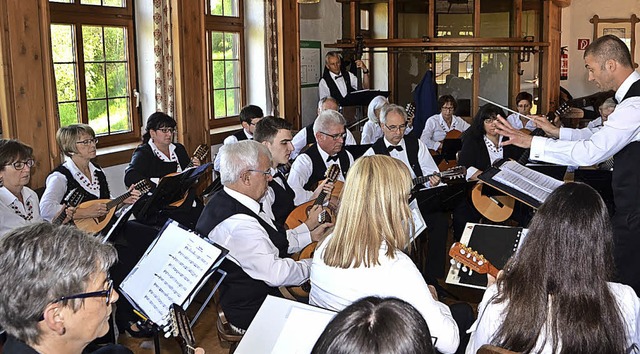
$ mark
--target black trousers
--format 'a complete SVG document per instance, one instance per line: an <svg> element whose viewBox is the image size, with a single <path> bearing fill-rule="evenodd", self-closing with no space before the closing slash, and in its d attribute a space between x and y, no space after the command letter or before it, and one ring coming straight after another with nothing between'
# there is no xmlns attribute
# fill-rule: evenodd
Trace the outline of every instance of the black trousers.
<svg viewBox="0 0 640 354"><path fill-rule="evenodd" d="M635 290L636 294L640 296L640 258L637 253L640 248L640 210L628 211L630 212L621 211L617 211L612 219L614 235L614 256L616 281L630 286Z"/></svg>

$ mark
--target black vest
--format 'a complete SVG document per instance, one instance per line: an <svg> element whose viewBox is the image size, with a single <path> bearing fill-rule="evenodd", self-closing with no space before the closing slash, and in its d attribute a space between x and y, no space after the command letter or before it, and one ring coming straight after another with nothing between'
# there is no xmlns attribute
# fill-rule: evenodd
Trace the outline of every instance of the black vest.
<svg viewBox="0 0 640 354"><path fill-rule="evenodd" d="M316 139L315 136L313 129L313 123L305 127L306 133L306 145L310 145L316 143Z"/></svg>
<svg viewBox="0 0 640 354"><path fill-rule="evenodd" d="M96 173L100 188L100 194L99 198L93 194L89 192L81 185L77 182L70 171L63 165L60 165L54 169L54 172L58 172L62 174L66 177L67 181L67 188L63 200L70 194L73 189L78 189L78 191L82 191L84 195L82 201L88 201L98 199L109 199L111 198L105 174L100 170L96 170Z"/></svg>
<svg viewBox="0 0 640 354"><path fill-rule="evenodd" d="M329 70L325 68L322 79L323 78L329 89L331 97L336 99L341 106L343 107L346 95L343 97L341 93L333 78L335 75ZM345 82L347 90L347 95L354 91L355 91L352 86L349 72L342 68L341 75Z"/></svg>
<svg viewBox="0 0 640 354"><path fill-rule="evenodd" d="M240 130L234 133L233 136L235 136L237 140L237 141L248 140L246 133L245 134L244 129L240 129Z"/></svg>
<svg viewBox="0 0 640 354"><path fill-rule="evenodd" d="M310 157L312 164L312 173L307 182L303 187L305 190L312 191L314 190L318 182L324 179L327 168L325 162L319 152L317 143L313 145L303 153ZM341 172L345 178L350 166L350 161L347 153L344 149L337 153L337 154Z"/></svg>
<svg viewBox="0 0 640 354"><path fill-rule="evenodd" d="M277 287L271 287L262 281L251 278L242 268L226 258L219 267L228 273L220 287L220 302L226 316L233 325L243 329L247 329L267 295L281 296ZM196 231L205 237L219 224L231 216L238 214L248 215L256 219L268 234L271 241L278 249L280 258L287 258L288 243L284 229L277 230L272 227L252 211L227 194L224 190L220 190L210 199L196 225Z"/></svg>
<svg viewBox="0 0 640 354"><path fill-rule="evenodd" d="M407 156L407 158L416 177L421 177L423 176L420 163L419 164L418 155L419 147L417 138L410 136L405 135L404 138ZM372 150L377 154L390 156L390 154L388 149L384 142L384 137L380 137L372 146Z"/></svg>
<svg viewBox="0 0 640 354"><path fill-rule="evenodd" d="M612 184L616 213L627 213L640 210L640 165L638 161L640 158L640 142L636 141L625 146L624 148L614 155L614 167L612 177ZM640 80L636 80L632 85L623 99L640 96ZM640 112L635 113L640 115Z"/></svg>
<svg viewBox="0 0 640 354"><path fill-rule="evenodd" d="M274 190L275 199L271 207L275 218L275 224L279 227L283 227L288 216L295 208L294 200L295 196L295 192L290 187L285 178L280 178L284 183L284 188L276 181L275 178L269 182L269 186Z"/></svg>

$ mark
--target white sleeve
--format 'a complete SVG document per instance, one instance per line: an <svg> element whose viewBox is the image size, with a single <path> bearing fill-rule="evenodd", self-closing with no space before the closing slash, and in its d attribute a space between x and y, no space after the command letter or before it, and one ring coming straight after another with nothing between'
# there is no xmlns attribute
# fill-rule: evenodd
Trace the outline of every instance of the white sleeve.
<svg viewBox="0 0 640 354"><path fill-rule="evenodd" d="M301 150L305 147L307 138L306 135L306 129L304 126L301 130L296 133L291 142L294 148L290 156L291 159L295 159L300 153Z"/></svg>
<svg viewBox="0 0 640 354"><path fill-rule="evenodd" d="M346 138L345 145L354 146L352 145L357 145L357 143L353 135L350 130L346 130Z"/></svg>
<svg viewBox="0 0 640 354"><path fill-rule="evenodd" d="M299 285L308 279L311 260L295 261L289 258L279 258L277 249L270 240L268 234L256 219L247 215L237 214L226 219L212 230L208 237L229 250L229 255L251 278L263 281L273 287L282 286Z"/></svg>
<svg viewBox="0 0 640 354"><path fill-rule="evenodd" d="M434 135L437 123L435 117L437 116L433 116L427 120L425 126L421 135L420 139L429 149L436 150L440 147L441 143L434 139Z"/></svg>
<svg viewBox="0 0 640 354"><path fill-rule="evenodd" d="M504 304L494 304L490 302L497 293L497 288L495 284L486 289L481 302L478 307L478 318L467 332L467 333L471 333L470 339L466 349L466 354L475 354L480 347L485 344L490 344L495 334L502 324L504 320L502 316L502 311L505 307Z"/></svg>
<svg viewBox="0 0 640 354"><path fill-rule="evenodd" d="M312 242L310 231L305 223L302 223L294 229L290 229L286 231L287 240L289 241L288 253L293 253L301 251L301 250Z"/></svg>
<svg viewBox="0 0 640 354"><path fill-rule="evenodd" d="M351 85L354 90L358 90L358 82L357 75L356 77L353 73L349 72L350 80Z"/></svg>
<svg viewBox="0 0 640 354"><path fill-rule="evenodd" d="M39 205L42 218L48 221L52 221L60 212L63 208L62 201L67 190L67 178L62 174L58 172L53 172L47 177L45 190Z"/></svg>
<svg viewBox="0 0 640 354"><path fill-rule="evenodd" d="M326 82L324 78L322 78L319 83L318 88L319 96L319 100L323 98L331 96L330 95L330 91Z"/></svg>
<svg viewBox="0 0 640 354"><path fill-rule="evenodd" d="M584 140L589 139L593 134L592 130L588 128L577 129L561 127L559 134L559 140L566 140L571 141Z"/></svg>
<svg viewBox="0 0 640 354"><path fill-rule="evenodd" d="M304 186L308 181L311 175L313 168L311 159L306 153L298 156L293 163L287 180L290 187L294 190L295 194L294 203L296 206L309 201L314 192L308 191L304 189Z"/></svg>
<svg viewBox="0 0 640 354"><path fill-rule="evenodd" d="M361 144L370 144L374 143L373 138L373 123L370 121L368 121L364 124L361 137Z"/></svg>
<svg viewBox="0 0 640 354"><path fill-rule="evenodd" d="M418 140L418 161L419 161L422 173L425 176L432 174L435 172L439 172L439 169L428 150L426 146L422 141Z"/></svg>
<svg viewBox="0 0 640 354"><path fill-rule="evenodd" d="M467 130L470 126L470 125L466 120L461 117L458 117L459 120L461 124L460 131L463 132Z"/></svg>

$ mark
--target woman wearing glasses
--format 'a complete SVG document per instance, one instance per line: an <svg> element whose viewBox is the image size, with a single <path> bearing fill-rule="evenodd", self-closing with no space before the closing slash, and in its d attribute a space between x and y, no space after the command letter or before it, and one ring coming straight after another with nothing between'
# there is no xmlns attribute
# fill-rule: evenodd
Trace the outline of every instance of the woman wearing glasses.
<svg viewBox="0 0 640 354"><path fill-rule="evenodd" d="M428 118L426 122L420 138L429 149L436 151L441 149L443 140L448 137L455 138L459 137L461 133L468 129L470 126L463 118L453 115L457 107L457 103L454 97L450 95L443 95L438 100L438 105L440 109L439 113Z"/></svg>
<svg viewBox="0 0 640 354"><path fill-rule="evenodd" d="M310 304L336 311L340 311L355 301L367 296L396 297L411 304L422 314L428 325L432 336L437 337L435 348L442 353L455 353L460 341L460 334L450 308L438 301L433 287L429 287L411 259L403 252L408 246L413 223L408 201L413 184L409 170L402 161L388 156L375 155L360 157L349 170L342 192L342 198L333 233L321 241L313 256L310 277L311 285Z"/></svg>
<svg viewBox="0 0 640 354"><path fill-rule="evenodd" d="M175 172L182 172L192 162L194 166L200 166L201 161L195 157L191 158L182 144L173 142L176 124L173 118L162 112L155 112L148 117L146 125L146 132L143 136L143 144L139 145L134 152L130 163L125 172L124 183L129 186L146 178L156 186L162 177ZM195 191L190 191L189 195L179 207L163 210L163 217L153 213L144 217L146 224L162 224L169 217L193 229L203 208L202 202L196 198Z"/></svg>
<svg viewBox="0 0 640 354"><path fill-rule="evenodd" d="M0 189L0 238L12 229L42 220L40 212L38 197L34 191L26 186L30 181L31 169L34 165L33 152L32 148L16 140L0 139L0 177L3 185Z"/></svg>
<svg viewBox="0 0 640 354"><path fill-rule="evenodd" d="M57 142L63 153L67 158L65 162L57 167L46 179L46 188L41 200L40 207L43 219L51 221L64 207L64 201L73 190L84 192L82 202L97 199L110 199L111 195L105 174L98 166L90 161L95 158L98 140L93 129L87 124L74 124L59 129L56 135ZM85 208L78 208L73 218L80 219L102 217L108 213L106 203L98 203ZM138 190L132 190L132 196L124 200L124 204L132 204L139 198L140 194Z"/></svg>

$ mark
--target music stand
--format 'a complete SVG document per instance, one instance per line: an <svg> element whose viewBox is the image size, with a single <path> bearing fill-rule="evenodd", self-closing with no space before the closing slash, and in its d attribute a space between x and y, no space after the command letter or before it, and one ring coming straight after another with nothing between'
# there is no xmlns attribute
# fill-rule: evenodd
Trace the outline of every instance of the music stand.
<svg viewBox="0 0 640 354"><path fill-rule="evenodd" d="M607 170L578 169L574 171L574 181L586 183L593 188L599 193L606 205L610 216L613 215L615 211L615 204L611 182L612 180L612 171Z"/></svg>
<svg viewBox="0 0 640 354"><path fill-rule="evenodd" d="M456 154L462 149L462 140L458 138L459 139L443 139L442 143L441 155L445 161L457 161Z"/></svg>

